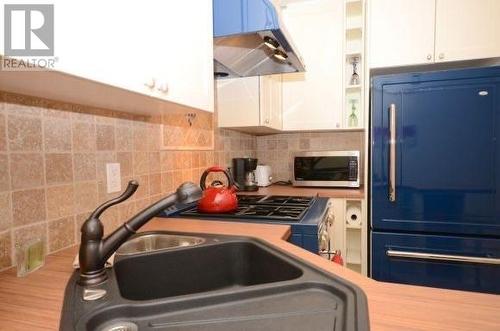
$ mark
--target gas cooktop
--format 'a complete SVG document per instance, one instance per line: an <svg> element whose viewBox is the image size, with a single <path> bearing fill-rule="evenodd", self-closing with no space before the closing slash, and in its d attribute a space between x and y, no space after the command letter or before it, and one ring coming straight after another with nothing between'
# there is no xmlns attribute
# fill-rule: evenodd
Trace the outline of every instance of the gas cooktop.
<svg viewBox="0 0 500 331"><path fill-rule="evenodd" d="M238 195L238 209L232 213L216 214L208 214L198 212L197 207L193 206L177 214L180 216L200 218L209 218L213 217L220 218L247 219L252 219L282 222L300 222L309 208L315 201L315 197L280 196L248 195Z"/></svg>

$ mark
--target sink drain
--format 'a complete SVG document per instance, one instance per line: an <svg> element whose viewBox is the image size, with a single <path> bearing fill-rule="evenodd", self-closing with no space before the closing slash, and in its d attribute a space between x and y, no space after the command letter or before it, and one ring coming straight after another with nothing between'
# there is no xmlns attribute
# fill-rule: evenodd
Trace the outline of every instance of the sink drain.
<svg viewBox="0 0 500 331"><path fill-rule="evenodd" d="M139 329L137 325L133 323L129 322L116 322L118 323L114 323L111 325L105 327L100 331L138 331Z"/></svg>

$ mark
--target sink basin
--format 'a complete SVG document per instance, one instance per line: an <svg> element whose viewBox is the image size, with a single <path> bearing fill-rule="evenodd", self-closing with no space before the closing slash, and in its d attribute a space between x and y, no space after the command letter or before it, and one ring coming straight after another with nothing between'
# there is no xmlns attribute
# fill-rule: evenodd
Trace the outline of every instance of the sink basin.
<svg viewBox="0 0 500 331"><path fill-rule="evenodd" d="M148 300L210 291L228 288L235 288L291 280L302 276L302 271L298 268L252 242L230 242L159 254L152 254L118 261L115 265L116 276L120 292L123 297L130 300Z"/></svg>
<svg viewBox="0 0 500 331"><path fill-rule="evenodd" d="M113 268L107 270L109 280L91 289L107 292L105 296L95 301L83 301L82 297L86 289L77 283L78 273L74 273L67 286L61 320L60 330L85 330L108 331L115 330L188 331L227 331L239 329L248 331L271 330L302 331L306 330L323 331L368 331L369 327L366 297L361 289L342 278L324 272L311 265L265 243L251 238L215 235L187 235L167 234L173 238L193 238L187 242L194 245L158 245L154 243L149 248L137 249L137 242L144 242L149 234L140 234L124 245L133 244L116 256Z"/></svg>
<svg viewBox="0 0 500 331"><path fill-rule="evenodd" d="M194 246L199 245L205 242L205 239L199 237L179 235L174 235L163 232L144 232L146 233L141 233L124 243L116 252L117 255L132 255L140 253L164 250L188 246Z"/></svg>

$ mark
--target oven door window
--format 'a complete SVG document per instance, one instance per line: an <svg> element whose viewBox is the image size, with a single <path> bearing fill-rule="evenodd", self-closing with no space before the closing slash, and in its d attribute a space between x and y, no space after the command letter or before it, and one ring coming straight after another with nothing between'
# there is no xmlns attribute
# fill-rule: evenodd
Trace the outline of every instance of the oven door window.
<svg viewBox="0 0 500 331"><path fill-rule="evenodd" d="M295 180L308 181L352 181L357 179L357 161L356 157L351 157L347 156L343 157L339 156L331 157L333 156L327 156L323 157L296 157L294 162L295 176Z"/></svg>

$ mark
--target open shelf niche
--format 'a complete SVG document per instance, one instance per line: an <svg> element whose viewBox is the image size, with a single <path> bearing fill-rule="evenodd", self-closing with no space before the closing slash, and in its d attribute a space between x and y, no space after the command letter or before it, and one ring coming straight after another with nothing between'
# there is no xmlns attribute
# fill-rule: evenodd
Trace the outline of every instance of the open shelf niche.
<svg viewBox="0 0 500 331"><path fill-rule="evenodd" d="M344 0L344 28L345 32L344 39L344 54L345 58L344 65L344 89L343 93L344 105L343 117L344 121L344 127L354 129L364 129L363 119L364 99L363 97L364 93L363 82L365 55L364 37L365 33L365 0Z"/></svg>

